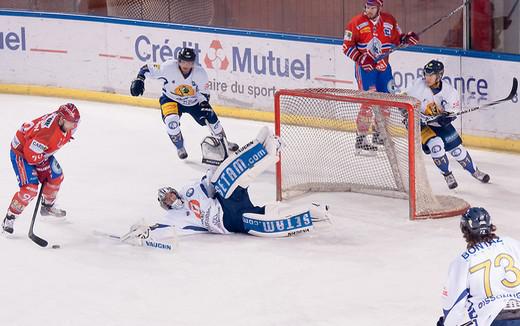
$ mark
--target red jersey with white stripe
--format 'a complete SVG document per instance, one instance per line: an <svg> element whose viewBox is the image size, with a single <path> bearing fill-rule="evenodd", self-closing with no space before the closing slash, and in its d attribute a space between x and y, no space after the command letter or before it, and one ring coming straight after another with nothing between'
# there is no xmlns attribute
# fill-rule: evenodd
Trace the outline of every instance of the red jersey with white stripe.
<svg viewBox="0 0 520 326"><path fill-rule="evenodd" d="M402 31L398 25L396 19L391 15L387 13L381 12L379 16L374 20L369 19L364 13L356 16L346 25L344 37L343 48L344 53L356 62L361 55L366 52L370 53L372 57L376 59L394 47L400 44L400 39L402 35ZM376 69L382 71L386 70L389 58L388 56L377 62Z"/></svg>
<svg viewBox="0 0 520 326"><path fill-rule="evenodd" d="M44 161L58 150L64 145L69 142L75 129L64 133L58 124L59 118L57 113L54 112L40 117L30 122L24 123L18 131L12 141L11 146L12 150L23 157L30 165L38 165Z"/></svg>

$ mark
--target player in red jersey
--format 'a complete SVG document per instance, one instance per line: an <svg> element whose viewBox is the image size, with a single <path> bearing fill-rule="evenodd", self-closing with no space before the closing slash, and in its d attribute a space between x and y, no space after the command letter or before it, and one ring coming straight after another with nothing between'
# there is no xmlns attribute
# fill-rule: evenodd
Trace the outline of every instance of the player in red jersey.
<svg viewBox="0 0 520 326"><path fill-rule="evenodd" d="M13 233L13 225L15 220L37 194L39 182L44 185L42 206L40 211L41 215L49 215L61 217L66 215L65 211L54 207L57 194L64 177L60 166L53 154L71 140L80 120L80 114L76 106L70 102L59 107L57 111L47 114L32 121L23 124L17 132L12 141L10 154L13 168L17 177L20 189L13 197L2 225L3 232Z"/></svg>
<svg viewBox="0 0 520 326"><path fill-rule="evenodd" d="M393 93L395 87L387 53L393 48L401 44L408 45L416 45L419 39L416 33L410 32L403 34L395 18L391 15L381 11L383 0L367 0L363 13L352 18L350 22L346 25L343 46L344 53L356 63L355 70L356 79L360 90ZM356 121L357 127L356 150L378 151L376 146L369 144L366 138L372 123L372 108L367 105L362 105ZM383 146L384 142L377 130L377 123L372 138L372 144ZM383 116L388 116L389 112L382 107Z"/></svg>

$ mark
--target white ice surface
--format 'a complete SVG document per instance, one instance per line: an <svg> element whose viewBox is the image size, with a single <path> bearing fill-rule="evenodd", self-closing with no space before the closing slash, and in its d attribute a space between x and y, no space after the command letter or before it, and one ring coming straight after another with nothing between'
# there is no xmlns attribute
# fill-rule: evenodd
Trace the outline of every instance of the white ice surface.
<svg viewBox="0 0 520 326"><path fill-rule="evenodd" d="M68 210L68 223L58 224L38 220L35 229L38 235L62 246L60 250L40 249L26 237L35 200L15 223L15 238L0 237L0 325L90 325L357 325L383 325L410 326L434 324L441 312L440 295L449 263L465 246L458 227L458 218L412 222L407 220L407 202L400 200L345 193L319 193L300 198L297 202L320 201L330 205L335 223L318 225L315 232L306 236L284 239L264 239L243 235L201 235L182 238L178 250L172 255L140 248L118 245L91 235L94 230L122 233L138 219L160 217L162 212L156 201L156 188L166 185L180 186L201 176L199 141L209 132L194 123L188 115L182 118L182 126L190 157L182 163L164 130L159 111L126 106L74 101L81 111L82 121L75 140L55 154L64 170L65 178L59 197L59 205ZM488 209L500 234L520 238L520 156L479 150L469 150L479 167L491 175L492 184L480 184L453 162L453 169L460 187L453 192L471 203ZM0 95L0 171L0 206L6 209L17 187L9 156L9 143L21 123L53 110L67 99ZM231 140L243 144L256 135L263 123L223 118L222 122ZM264 173L250 188L253 201L259 204L275 199L274 172ZM431 161L427 159L430 180L436 192L447 192L447 187Z"/></svg>

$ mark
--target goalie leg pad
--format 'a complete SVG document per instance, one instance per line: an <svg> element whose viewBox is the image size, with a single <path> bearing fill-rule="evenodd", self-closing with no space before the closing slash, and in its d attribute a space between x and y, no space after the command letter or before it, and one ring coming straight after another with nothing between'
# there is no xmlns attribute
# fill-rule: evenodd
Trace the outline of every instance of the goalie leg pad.
<svg viewBox="0 0 520 326"><path fill-rule="evenodd" d="M276 162L277 156L270 154L263 145L254 140L236 152L231 154L218 168L215 172L211 180L217 193L224 198L228 198L238 186L246 188L251 183L254 178Z"/></svg>
<svg viewBox="0 0 520 326"><path fill-rule="evenodd" d="M313 229L313 223L310 211L308 210L301 210L290 212L280 212L275 215L270 215L277 211L278 209L270 207L269 210L266 206L266 214L259 214L247 213L243 214L244 227L248 233L255 236L276 238L279 237L287 237L308 232Z"/></svg>

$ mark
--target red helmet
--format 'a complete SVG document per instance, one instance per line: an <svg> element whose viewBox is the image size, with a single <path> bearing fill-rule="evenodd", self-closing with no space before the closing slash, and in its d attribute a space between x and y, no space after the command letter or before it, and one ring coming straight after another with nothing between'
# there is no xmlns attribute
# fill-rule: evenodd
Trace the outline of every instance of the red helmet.
<svg viewBox="0 0 520 326"><path fill-rule="evenodd" d="M367 0L366 3L366 5L373 6L377 6L382 7L383 5L383 0Z"/></svg>
<svg viewBox="0 0 520 326"><path fill-rule="evenodd" d="M69 122L78 123L80 119L80 115L79 111L75 105L71 103L66 103L68 104L61 105L57 111L58 115L59 115Z"/></svg>

